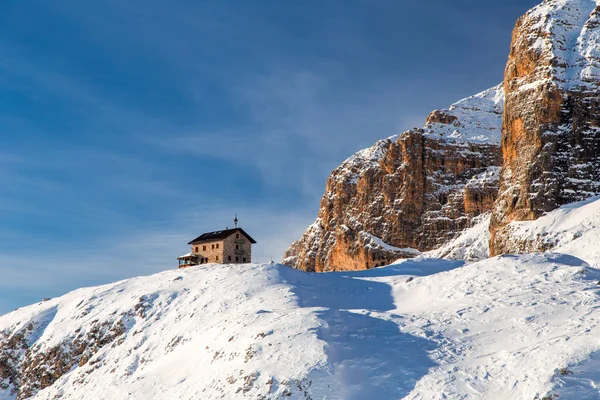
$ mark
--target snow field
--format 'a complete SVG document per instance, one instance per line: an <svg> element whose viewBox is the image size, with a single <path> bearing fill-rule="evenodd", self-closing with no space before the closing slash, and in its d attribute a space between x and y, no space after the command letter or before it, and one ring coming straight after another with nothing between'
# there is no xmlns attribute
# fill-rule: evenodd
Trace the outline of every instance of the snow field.
<svg viewBox="0 0 600 400"><path fill-rule="evenodd" d="M99 321L124 321L125 329L121 339L103 347L83 365L76 365L53 385L39 392L34 398L157 399L233 399L237 398L292 399L471 399L527 399L567 390L588 390L600 380L600 374L588 365L600 349L599 272L574 256L552 253L517 256L504 256L467 265L462 261L418 258L370 271L320 274L309 274L279 265L207 265L136 278L101 287L82 289L52 300L15 311L0 318L0 327L7 332L17 332L33 321L36 327L28 338L39 353L68 343L78 330L86 330ZM559 375L560 368L580 370L582 375ZM15 398L5 390L4 399Z"/></svg>

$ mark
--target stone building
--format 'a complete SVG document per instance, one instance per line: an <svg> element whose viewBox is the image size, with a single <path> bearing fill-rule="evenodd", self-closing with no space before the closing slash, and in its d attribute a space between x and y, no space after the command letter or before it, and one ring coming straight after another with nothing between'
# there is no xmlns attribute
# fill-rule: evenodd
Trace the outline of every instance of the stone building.
<svg viewBox="0 0 600 400"><path fill-rule="evenodd" d="M184 268L196 265L208 263L247 263L251 262L251 253L252 245L257 242L241 228L237 227L237 218L234 220L235 228L205 233L188 243L191 247L191 252L178 257L179 264L179 268Z"/></svg>

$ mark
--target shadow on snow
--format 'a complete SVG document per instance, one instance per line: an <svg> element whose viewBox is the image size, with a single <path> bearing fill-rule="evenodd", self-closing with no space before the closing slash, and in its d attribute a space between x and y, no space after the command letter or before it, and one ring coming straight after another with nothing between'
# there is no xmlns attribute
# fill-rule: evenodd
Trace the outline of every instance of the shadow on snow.
<svg viewBox="0 0 600 400"><path fill-rule="evenodd" d="M428 258L416 258L403 260L395 264L384 267L361 271L343 272L338 272L332 273L354 278L369 277L385 277L403 275L423 277L455 269L463 266L465 262L461 260L452 260Z"/></svg>
<svg viewBox="0 0 600 400"><path fill-rule="evenodd" d="M348 400L372 398L377 399L399 399L409 394L420 378L427 374L429 369L436 365L428 355L436 346L434 342L402 332L397 323L374 316L370 313L395 310L391 287L386 283L354 278L402 275L432 274L461 266L462 262L450 262L437 259L438 267L426 260L417 264L425 270L418 270L414 262L362 272L318 274L304 272L285 267L281 267L281 276L291 285L301 307L324 308L317 313L323 324L316 329L318 338L326 343L325 349L331 369L328 374L333 374L336 387L323 387L317 378L313 380L312 390L315 395L327 393L326 397Z"/></svg>

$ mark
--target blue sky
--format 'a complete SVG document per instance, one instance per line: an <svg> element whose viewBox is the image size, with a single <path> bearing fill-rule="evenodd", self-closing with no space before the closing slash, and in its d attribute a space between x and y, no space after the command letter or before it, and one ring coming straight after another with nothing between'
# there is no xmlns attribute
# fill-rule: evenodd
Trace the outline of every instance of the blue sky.
<svg viewBox="0 0 600 400"><path fill-rule="evenodd" d="M187 1L34 1L0 3L0 274L0 313L81 287L174 268L177 256L187 251L187 242L203 232L231 226L234 212L238 214L242 226L258 241L253 258L279 260L284 250L315 218L327 176L343 159L383 138L422 124L427 113L501 82L514 20L537 2L521 0L497 2L431 0L427 2L391 0Z"/></svg>

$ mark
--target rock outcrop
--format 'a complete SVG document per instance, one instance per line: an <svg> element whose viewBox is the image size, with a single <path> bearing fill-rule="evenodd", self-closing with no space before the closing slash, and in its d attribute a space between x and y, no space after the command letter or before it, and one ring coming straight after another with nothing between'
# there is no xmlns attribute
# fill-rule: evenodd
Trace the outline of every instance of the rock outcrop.
<svg viewBox="0 0 600 400"><path fill-rule="evenodd" d="M430 114L424 128L411 130L398 136L379 141L371 148L358 152L333 171L328 180L316 222L308 228L301 239L293 243L285 255L284 263L299 269L311 271L328 271L354 269L368 269L439 247L473 224L473 218L483 213L491 211L498 188L499 167L501 163L500 141L504 97L503 88L499 86L458 102L446 110L436 110Z"/></svg>
<svg viewBox="0 0 600 400"><path fill-rule="evenodd" d="M504 156L499 193L491 220L492 237L490 246L492 255L516 252L522 247L517 240L512 240L508 224L514 221L534 220L564 204L580 201L600 193L600 6L596 0L555 0L544 2L519 19L515 28L504 83L506 102L503 123L502 151Z"/></svg>

